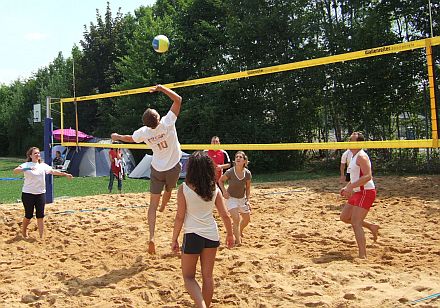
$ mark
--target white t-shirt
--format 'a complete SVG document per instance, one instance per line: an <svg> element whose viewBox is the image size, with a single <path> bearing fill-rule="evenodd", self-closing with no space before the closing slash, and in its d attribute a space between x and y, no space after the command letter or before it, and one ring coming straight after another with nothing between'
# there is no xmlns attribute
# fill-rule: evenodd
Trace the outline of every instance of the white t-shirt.
<svg viewBox="0 0 440 308"><path fill-rule="evenodd" d="M161 118L159 125L154 129L144 126L135 131L132 136L133 140L137 143L145 142L146 144L150 146L153 152L152 165L157 171L167 171L174 167L180 160L182 155L175 125L177 117L172 111L169 111L165 117Z"/></svg>
<svg viewBox="0 0 440 308"><path fill-rule="evenodd" d="M348 149L342 154L341 159L341 164L346 164L347 168L347 169L346 173L350 173L349 165L350 165L351 160L353 156L353 152L352 154L351 150Z"/></svg>
<svg viewBox="0 0 440 308"><path fill-rule="evenodd" d="M219 241L219 234L217 224L213 215L213 211L217 194L221 192L217 186L212 200L208 201L203 200L200 196L184 183L183 184L183 191L186 202L186 210L184 222L184 233L194 233L212 241Z"/></svg>
<svg viewBox="0 0 440 308"><path fill-rule="evenodd" d="M27 162L20 165L23 168L31 168L35 167L35 170L28 170L24 171L24 184L21 192L27 193L34 194L42 194L46 192L45 175L49 173L53 170L52 167L44 163Z"/></svg>

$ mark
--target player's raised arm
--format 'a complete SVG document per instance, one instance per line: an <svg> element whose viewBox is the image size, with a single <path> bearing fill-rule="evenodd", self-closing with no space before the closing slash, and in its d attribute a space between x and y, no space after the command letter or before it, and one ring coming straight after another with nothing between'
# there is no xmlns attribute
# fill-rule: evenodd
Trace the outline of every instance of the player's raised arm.
<svg viewBox="0 0 440 308"><path fill-rule="evenodd" d="M180 112L182 97L172 90L162 85L157 85L150 90L150 92L154 92L158 91L163 93L167 95L173 102L173 103L170 109L176 116L178 116Z"/></svg>

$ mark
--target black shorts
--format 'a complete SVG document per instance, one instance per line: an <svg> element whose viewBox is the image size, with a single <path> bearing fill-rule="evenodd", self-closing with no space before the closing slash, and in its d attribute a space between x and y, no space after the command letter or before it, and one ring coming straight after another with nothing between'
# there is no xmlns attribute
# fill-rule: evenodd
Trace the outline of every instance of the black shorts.
<svg viewBox="0 0 440 308"><path fill-rule="evenodd" d="M44 210L46 201L45 194L46 193L40 194L34 194L26 193L22 192L22 201L24 206L25 212L25 218L30 219L32 219L34 212L34 207L36 214L36 218L44 218Z"/></svg>
<svg viewBox="0 0 440 308"><path fill-rule="evenodd" d="M350 174L348 173L347 172L345 178L346 182L350 182Z"/></svg>
<svg viewBox="0 0 440 308"><path fill-rule="evenodd" d="M204 248L216 248L220 246L220 241L213 241L205 238L194 233L188 233L184 235L182 247L182 252L186 254L200 254Z"/></svg>

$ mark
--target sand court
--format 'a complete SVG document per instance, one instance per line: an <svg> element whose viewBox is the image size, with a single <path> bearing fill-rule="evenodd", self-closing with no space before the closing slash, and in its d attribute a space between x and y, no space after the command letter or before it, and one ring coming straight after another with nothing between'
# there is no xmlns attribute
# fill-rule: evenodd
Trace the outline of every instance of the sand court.
<svg viewBox="0 0 440 308"><path fill-rule="evenodd" d="M223 244L216 256L213 307L384 307L409 306L412 301L440 292L440 235L438 226L440 219L439 176L374 177L378 190L378 200L366 219L381 226L378 241L373 242L371 233L366 229L368 260L356 259L358 252L352 228L338 220L344 200L338 195L339 186L338 177L279 183L253 184L251 203L252 209L250 226L245 230L242 246L227 250ZM150 194L102 195L58 200L46 208L45 240L39 241L34 218L29 229L29 238L23 239L19 234L19 226L23 213L22 204L0 205L0 282L0 306L15 307L192 307L192 301L185 290L180 270L180 259L171 253L170 245L176 205L175 192L164 213L158 213L156 227L157 254L152 256L147 253L148 231L146 209ZM419 307L439 307L439 297L419 301ZM221 229L222 243L225 235Z"/></svg>

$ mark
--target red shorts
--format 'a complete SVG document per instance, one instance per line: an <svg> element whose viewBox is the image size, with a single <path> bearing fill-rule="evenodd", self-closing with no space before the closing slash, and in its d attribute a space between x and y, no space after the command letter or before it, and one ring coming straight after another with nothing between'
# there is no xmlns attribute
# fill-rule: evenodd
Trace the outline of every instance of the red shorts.
<svg viewBox="0 0 440 308"><path fill-rule="evenodd" d="M352 205L353 206L357 206L365 209L368 210L370 209L375 199L376 195L376 190L374 189L370 189L372 190L362 190L358 192L354 192L354 193L348 200L348 204Z"/></svg>

